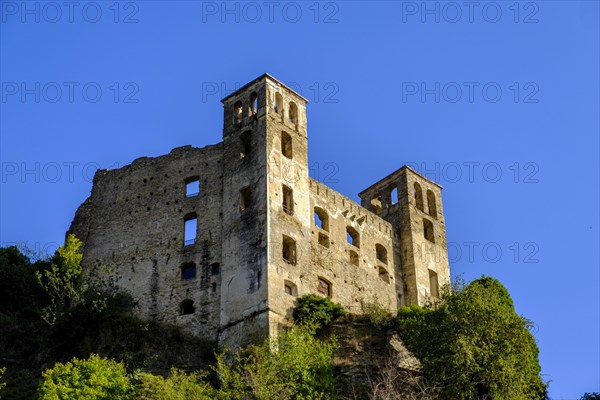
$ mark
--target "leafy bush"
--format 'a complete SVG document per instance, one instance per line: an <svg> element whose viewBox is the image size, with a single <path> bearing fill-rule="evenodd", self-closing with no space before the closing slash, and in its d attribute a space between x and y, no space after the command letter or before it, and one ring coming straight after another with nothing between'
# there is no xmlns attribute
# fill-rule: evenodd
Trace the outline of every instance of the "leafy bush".
<svg viewBox="0 0 600 400"><path fill-rule="evenodd" d="M580 400L600 400L600 393L595 392L593 393L586 393L582 396Z"/></svg>
<svg viewBox="0 0 600 400"><path fill-rule="evenodd" d="M165 378L147 373L139 373L135 376L138 382L137 387L138 394L137 398L141 400L213 400L216 395L215 390L207 383L202 380L205 376L200 374L186 374L178 369L172 368L169 377Z"/></svg>
<svg viewBox="0 0 600 400"><path fill-rule="evenodd" d="M546 385L541 381L537 346L530 330L532 323L515 313L512 299L502 284L493 278L483 277L464 287L458 287L442 296L441 301L427 308L413 306L400 309L398 315L400 335L407 345L422 362L427 386L439 388L439 398L462 400L477 398L495 398L521 400L544 399L546 395Z"/></svg>
<svg viewBox="0 0 600 400"><path fill-rule="evenodd" d="M0 382L0 396L1 398L1 393L6 385L5 383ZM0 368L0 378L1 380L4 373L6 370L6 368Z"/></svg>
<svg viewBox="0 0 600 400"><path fill-rule="evenodd" d="M295 322L299 325L314 325L318 328L322 328L328 326L336 319L347 314L341 305L333 302L327 297L312 294L308 294L297 299L298 304L293 311L293 317Z"/></svg>
<svg viewBox="0 0 600 400"><path fill-rule="evenodd" d="M375 298L373 302L362 302L361 304L363 313L367 316L372 325L378 329L382 329L391 326L393 318L389 311Z"/></svg>
<svg viewBox="0 0 600 400"><path fill-rule="evenodd" d="M280 332L277 338L267 339L259 346L251 346L244 351L238 351L233 357L233 361L228 362L225 354L218 355L216 370L221 383L219 398L226 400L246 399L250 398L259 400L286 399L311 399L315 400L328 398L334 387L333 362L333 354L337 345L335 340L326 342L315 338L311 330L300 326L289 330Z"/></svg>
<svg viewBox="0 0 600 400"><path fill-rule="evenodd" d="M38 390L39 400L77 400L81 399L94 400L133 399L134 388L129 379L123 364L103 358L93 354L86 360L80 360L76 358L65 364L58 363L51 369L44 371L42 375L42 381Z"/></svg>

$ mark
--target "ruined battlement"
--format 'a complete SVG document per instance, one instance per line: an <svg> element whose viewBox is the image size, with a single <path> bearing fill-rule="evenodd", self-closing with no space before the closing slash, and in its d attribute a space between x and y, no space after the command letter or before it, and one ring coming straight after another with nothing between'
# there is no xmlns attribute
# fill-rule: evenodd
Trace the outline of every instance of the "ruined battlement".
<svg viewBox="0 0 600 400"><path fill-rule="evenodd" d="M362 313L361 303L377 300L393 312L400 306L414 303L421 304L438 295L440 286L450 281L440 186L405 166L360 193L361 205L308 176L308 139L306 127L306 100L270 75L264 74L222 100L224 109L223 142L203 147L181 146L160 157L142 157L119 169L97 171L90 196L78 209L70 228L84 243L84 268L106 268L119 286L131 293L136 303L136 311L141 317L179 325L191 333L220 343L238 346L268 335L275 335L282 326L287 325L296 298L310 292L330 297L353 313Z"/></svg>

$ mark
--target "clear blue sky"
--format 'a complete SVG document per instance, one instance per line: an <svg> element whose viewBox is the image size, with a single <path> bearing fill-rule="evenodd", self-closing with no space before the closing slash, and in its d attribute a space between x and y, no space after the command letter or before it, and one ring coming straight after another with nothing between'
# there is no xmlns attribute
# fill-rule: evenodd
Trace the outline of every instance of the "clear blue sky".
<svg viewBox="0 0 600 400"><path fill-rule="evenodd" d="M39 253L57 248L79 204L89 195L94 169L120 167L143 155L158 156L186 143L201 147L221 140L222 108L219 100L236 87L267 71L307 96L311 175L356 200L358 192L406 163L442 184L452 275L470 280L485 274L498 278L510 290L519 313L533 320L545 379L551 380L550 393L554 399L577 399L584 391L599 391L599 31L597 2L480 2L475 4L423 2L252 2L248 3L139 1L135 2L80 2L70 7L62 2L15 2L2 0L1 4L1 244L25 243Z"/></svg>

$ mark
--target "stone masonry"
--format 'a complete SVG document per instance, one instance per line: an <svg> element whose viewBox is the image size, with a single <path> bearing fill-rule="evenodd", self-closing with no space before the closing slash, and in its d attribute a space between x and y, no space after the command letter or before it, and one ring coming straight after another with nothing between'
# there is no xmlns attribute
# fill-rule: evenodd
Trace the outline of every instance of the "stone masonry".
<svg viewBox="0 0 600 400"><path fill-rule="evenodd" d="M394 312L402 305L423 304L439 296L440 287L450 281L440 186L405 166L359 193L361 205L308 176L306 109L307 100L268 74L264 74L223 99L224 109L223 142L201 148L186 146L173 149L169 154L154 158L143 157L120 169L97 171L90 196L79 208L69 229L84 242L83 268L106 271L120 287L132 293L140 317L179 325L191 333L219 343L240 346L269 335L288 324L296 297L311 293L327 295L353 313L361 314L361 304L377 301Z"/></svg>

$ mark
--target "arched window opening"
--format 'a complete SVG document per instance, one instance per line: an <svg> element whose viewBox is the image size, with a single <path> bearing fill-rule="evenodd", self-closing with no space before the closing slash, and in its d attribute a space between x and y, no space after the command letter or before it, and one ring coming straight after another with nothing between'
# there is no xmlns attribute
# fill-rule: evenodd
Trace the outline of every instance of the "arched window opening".
<svg viewBox="0 0 600 400"><path fill-rule="evenodd" d="M429 270L429 277L430 291L430 295L435 298L439 298L439 286L438 277L437 273L431 270Z"/></svg>
<svg viewBox="0 0 600 400"><path fill-rule="evenodd" d="M317 292L322 295L327 297L331 297L332 293L331 287L331 283L325 279L320 277L319 276L318 281Z"/></svg>
<svg viewBox="0 0 600 400"><path fill-rule="evenodd" d="M247 132L243 132L240 136L240 159L242 159L249 155L251 152L252 147L251 144L251 131L245 131Z"/></svg>
<svg viewBox="0 0 600 400"><path fill-rule="evenodd" d="M189 299L185 299L187 300L182 301L180 305L180 315L187 315L194 314L195 312L194 302Z"/></svg>
<svg viewBox="0 0 600 400"><path fill-rule="evenodd" d="M284 132L282 132L281 141L281 151L283 155L284 156L289 159L292 159L293 155L293 145L292 138L288 133Z"/></svg>
<svg viewBox="0 0 600 400"><path fill-rule="evenodd" d="M391 204L393 205L398 203L398 189L397 187L393 187L391 190L390 194L391 200Z"/></svg>
<svg viewBox="0 0 600 400"><path fill-rule="evenodd" d="M284 283L284 292L289 295L296 297L297 297L298 293L297 292L297 285L296 285L292 282L288 280L285 280Z"/></svg>
<svg viewBox="0 0 600 400"><path fill-rule="evenodd" d="M385 247L384 246L380 244L376 244L376 259L382 263L387 265L388 262L387 257L387 251Z"/></svg>
<svg viewBox="0 0 600 400"><path fill-rule="evenodd" d="M360 247L359 233L353 227L349 226L347 226L346 230L347 236L346 234L347 242L350 244L358 248Z"/></svg>
<svg viewBox="0 0 600 400"><path fill-rule="evenodd" d="M283 235L282 244L282 257L288 264L296 265L296 242L290 237Z"/></svg>
<svg viewBox="0 0 600 400"><path fill-rule="evenodd" d="M298 112L296 104L294 102L290 102L289 104L289 108L288 112L289 122L296 124L298 123Z"/></svg>
<svg viewBox="0 0 600 400"><path fill-rule="evenodd" d="M234 119L235 123L241 123L243 119L243 107L241 101L237 101L234 105Z"/></svg>
<svg viewBox="0 0 600 400"><path fill-rule="evenodd" d="M273 108L275 113L281 114L283 109L283 100L281 94L277 93L275 95L274 105Z"/></svg>
<svg viewBox="0 0 600 400"><path fill-rule="evenodd" d="M250 97L250 103L249 101L250 107L250 115L254 115L257 113L258 109L258 96L256 92L253 92Z"/></svg>
<svg viewBox="0 0 600 400"><path fill-rule="evenodd" d="M185 180L186 188L186 197L190 197L197 196L200 192L200 182L199 177L195 176L197 177L190 177Z"/></svg>
<svg viewBox="0 0 600 400"><path fill-rule="evenodd" d="M434 227L432 222L427 219L424 218L423 220L424 238L433 243L435 243L434 234Z"/></svg>
<svg viewBox="0 0 600 400"><path fill-rule="evenodd" d="M184 280L191 280L196 278L196 264L193 262L188 262L181 265L181 279Z"/></svg>
<svg viewBox="0 0 600 400"><path fill-rule="evenodd" d="M197 232L197 217L195 213L190 213L184 217L184 245L186 246L195 244L196 240Z"/></svg>
<svg viewBox="0 0 600 400"><path fill-rule="evenodd" d="M424 211L423 200L423 196L421 186L419 183L415 182L414 185L414 194L415 202L416 206L419 210Z"/></svg>
<svg viewBox="0 0 600 400"><path fill-rule="evenodd" d="M294 208L293 189L285 185L282 185L282 205L283 209L287 214L292 215L294 214Z"/></svg>
<svg viewBox="0 0 600 400"><path fill-rule="evenodd" d="M329 226L328 215L326 211L319 207L315 207L314 210L314 225L325 231L329 231Z"/></svg>
<svg viewBox="0 0 600 400"><path fill-rule="evenodd" d="M382 206L381 197L382 196L376 196L371 200L371 204L373 207L374 213L378 215L381 213Z"/></svg>
<svg viewBox="0 0 600 400"><path fill-rule="evenodd" d="M433 217L433 218L437 218L437 210L435 194L431 190L427 190L427 199L429 215Z"/></svg>
<svg viewBox="0 0 600 400"><path fill-rule="evenodd" d="M350 264L355 266L359 266L359 257L357 252L351 250L349 253L349 260Z"/></svg>

